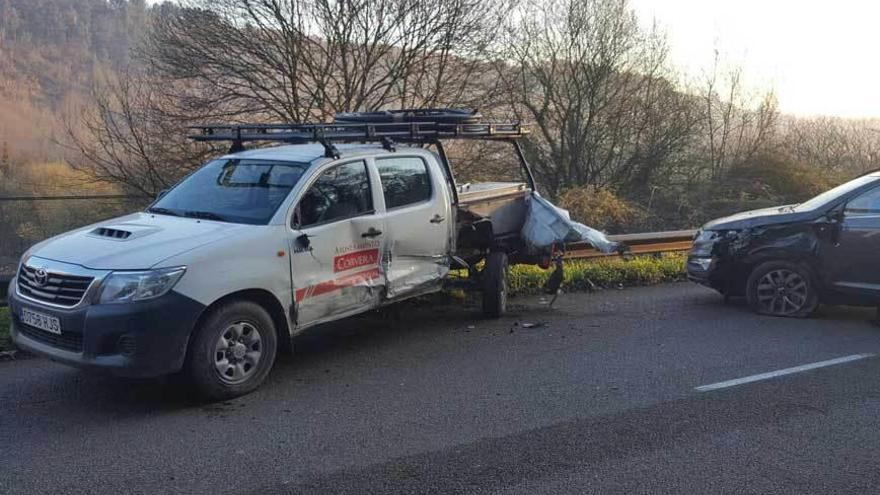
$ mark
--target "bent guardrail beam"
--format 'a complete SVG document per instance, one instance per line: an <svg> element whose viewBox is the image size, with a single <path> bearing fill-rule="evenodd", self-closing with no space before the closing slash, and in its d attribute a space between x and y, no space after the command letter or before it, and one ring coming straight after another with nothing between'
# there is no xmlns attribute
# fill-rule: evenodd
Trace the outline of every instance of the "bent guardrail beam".
<svg viewBox="0 0 880 495"><path fill-rule="evenodd" d="M628 246L633 254L651 254L667 252L688 251L691 247L696 230L681 230L675 231L613 235L607 236L610 240L622 242ZM567 245L566 259L582 259L597 258L617 255L613 253L608 254L598 251L586 243L574 243Z"/></svg>

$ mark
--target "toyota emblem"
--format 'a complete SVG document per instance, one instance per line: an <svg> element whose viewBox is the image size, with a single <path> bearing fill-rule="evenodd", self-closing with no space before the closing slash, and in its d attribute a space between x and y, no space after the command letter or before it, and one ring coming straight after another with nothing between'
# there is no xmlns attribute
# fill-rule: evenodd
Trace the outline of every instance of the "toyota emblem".
<svg viewBox="0 0 880 495"><path fill-rule="evenodd" d="M42 287L46 285L48 281L48 274L44 268L37 268L34 272L34 281L37 286Z"/></svg>

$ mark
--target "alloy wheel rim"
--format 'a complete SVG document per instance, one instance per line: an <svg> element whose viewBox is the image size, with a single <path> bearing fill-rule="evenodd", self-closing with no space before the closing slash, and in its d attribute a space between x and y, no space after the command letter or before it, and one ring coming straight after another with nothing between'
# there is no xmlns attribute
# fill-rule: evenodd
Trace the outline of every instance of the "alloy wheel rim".
<svg viewBox="0 0 880 495"><path fill-rule="evenodd" d="M759 280L757 287L757 297L760 308L767 313L775 315L791 315L801 311L807 302L809 289L807 281L797 272L786 269L771 270Z"/></svg>
<svg viewBox="0 0 880 495"><path fill-rule="evenodd" d="M227 326L220 334L216 342L214 352L214 367L221 380L229 384L237 384L245 381L256 372L262 355L262 337L257 327L250 322L238 321Z"/></svg>

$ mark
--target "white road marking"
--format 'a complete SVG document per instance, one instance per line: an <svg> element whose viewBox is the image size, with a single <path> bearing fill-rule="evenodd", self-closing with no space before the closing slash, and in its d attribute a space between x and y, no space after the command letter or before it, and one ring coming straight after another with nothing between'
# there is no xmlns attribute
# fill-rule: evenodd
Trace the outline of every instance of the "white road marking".
<svg viewBox="0 0 880 495"><path fill-rule="evenodd" d="M730 380L701 386L696 387L695 390L702 392L710 391L768 379L815 369L844 363L858 360L874 356L874 354L855 354L847 356L819 362L773 371Z"/></svg>

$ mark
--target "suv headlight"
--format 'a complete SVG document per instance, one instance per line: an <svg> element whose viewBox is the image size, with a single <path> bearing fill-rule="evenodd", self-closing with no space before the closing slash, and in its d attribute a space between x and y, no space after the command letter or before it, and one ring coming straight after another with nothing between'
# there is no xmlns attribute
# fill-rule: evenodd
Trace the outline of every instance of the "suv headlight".
<svg viewBox="0 0 880 495"><path fill-rule="evenodd" d="M99 299L99 304L114 303L123 303L153 299L162 296L173 288L186 271L185 267L175 267L144 271L134 271L130 272L122 271L113 272L103 281Z"/></svg>
<svg viewBox="0 0 880 495"><path fill-rule="evenodd" d="M720 230L716 231L710 230L700 230L695 237L693 242L693 246L690 252L690 256L703 257L710 257L716 254L714 250L716 244L722 241L730 241L738 235L740 231L732 230Z"/></svg>

